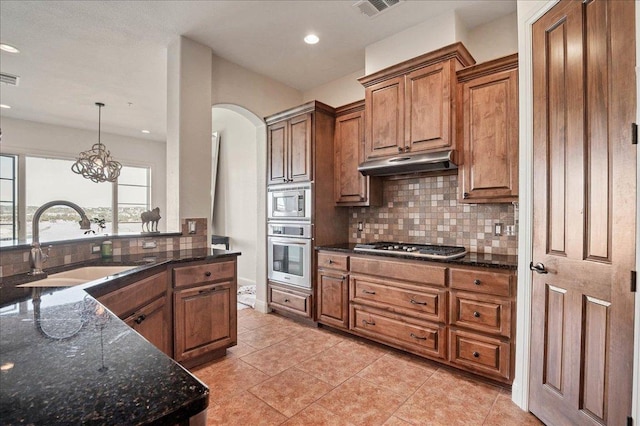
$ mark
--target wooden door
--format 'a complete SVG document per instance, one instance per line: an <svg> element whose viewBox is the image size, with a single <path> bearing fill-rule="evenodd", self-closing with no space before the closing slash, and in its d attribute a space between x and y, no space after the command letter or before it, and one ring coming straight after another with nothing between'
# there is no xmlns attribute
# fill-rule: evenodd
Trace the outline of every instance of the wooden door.
<svg viewBox="0 0 640 426"><path fill-rule="evenodd" d="M452 147L453 141L451 129L451 115L453 102L452 85L455 80L455 74L452 74L452 61L445 61L413 71L406 76L405 101L405 116L404 139L405 151L417 152L422 151L443 149Z"/></svg>
<svg viewBox="0 0 640 426"><path fill-rule="evenodd" d="M336 117L335 138L335 195L337 203L345 203L366 201L367 195L367 177L363 176L358 170L358 166L364 159L364 111L361 110Z"/></svg>
<svg viewBox="0 0 640 426"><path fill-rule="evenodd" d="M289 182L309 181L312 177L312 116L311 112L289 120L289 132L288 179Z"/></svg>
<svg viewBox="0 0 640 426"><path fill-rule="evenodd" d="M318 317L318 321L327 324L347 329L349 324L348 315L349 306L348 285L347 274L336 271L318 270L318 297L317 301Z"/></svg>
<svg viewBox="0 0 640 426"><path fill-rule="evenodd" d="M465 76L461 84L464 163L460 168L462 202L509 202L518 200L518 102L517 55L512 55L486 64L487 68L476 66L478 77ZM504 71L505 66L512 68Z"/></svg>
<svg viewBox="0 0 640 426"><path fill-rule="evenodd" d="M636 198L635 193L636 148L631 145L631 124L635 114L634 1L561 1L533 25L534 130L534 233L533 262L542 273L533 273L530 410L547 424L599 424L622 425L631 412L634 304L629 282L635 259Z"/></svg>
<svg viewBox="0 0 640 426"><path fill-rule="evenodd" d="M160 350L169 356L172 356L171 343L170 334L171 336L171 323L169 317L169 306L166 302L168 297L164 296L143 307L123 321Z"/></svg>
<svg viewBox="0 0 640 426"><path fill-rule="evenodd" d="M286 143L288 135L287 121L285 121L268 126L267 137L267 172L268 184L281 183L287 182L287 152Z"/></svg>
<svg viewBox="0 0 640 426"><path fill-rule="evenodd" d="M229 346L234 341L231 319L231 291L235 286L228 282L214 284L196 287L183 290L174 291L174 357L178 362L194 358L216 349Z"/></svg>
<svg viewBox="0 0 640 426"><path fill-rule="evenodd" d="M403 133L404 129L404 76L389 79L366 88L365 93L366 128L365 141L365 153L366 159L392 155L404 151Z"/></svg>

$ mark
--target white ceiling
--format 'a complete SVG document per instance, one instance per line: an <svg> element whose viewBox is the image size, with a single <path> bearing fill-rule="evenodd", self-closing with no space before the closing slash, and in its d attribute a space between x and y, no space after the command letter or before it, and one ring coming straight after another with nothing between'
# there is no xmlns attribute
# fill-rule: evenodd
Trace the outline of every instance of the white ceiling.
<svg viewBox="0 0 640 426"><path fill-rule="evenodd" d="M19 54L0 53L0 71L20 76L19 87L0 85L0 103L11 105L13 109L0 111L4 116L88 129L97 129L97 100L106 103L102 115L103 131L162 141L166 133L166 55L169 42L181 34L211 47L214 54L302 91L315 87L364 68L364 50L366 46L433 17L454 10L469 29L515 11L516 0L478 1L409 0L370 20L352 6L357 0L293 1L20 1L1 0L0 5L0 40L21 49ZM309 47L301 39L310 32L318 34L321 43ZM151 135L140 134L141 129L151 130Z"/></svg>

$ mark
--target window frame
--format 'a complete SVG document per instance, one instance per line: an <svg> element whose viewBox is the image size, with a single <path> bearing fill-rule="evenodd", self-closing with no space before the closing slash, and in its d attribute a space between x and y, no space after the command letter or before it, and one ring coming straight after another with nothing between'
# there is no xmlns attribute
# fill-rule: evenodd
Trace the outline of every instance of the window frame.
<svg viewBox="0 0 640 426"><path fill-rule="evenodd" d="M14 241L19 243L27 241L27 233L28 225L26 222L27 213L26 198L26 178L27 174L26 165L26 159L30 157L35 158L58 160L75 161L75 158L63 155L59 153L4 153L3 151L2 155L15 157L17 166L17 183L16 187L17 197L17 203L14 202L14 207L17 211L14 224L17 229L17 237ZM118 204L118 191L119 183L117 179L116 181L111 183L112 232L113 236L118 234L118 216L117 212ZM152 204L152 183L151 174L153 168L151 164L136 164L122 163L123 167L126 167L146 169L147 173L146 183L147 193L146 201L148 210ZM140 187L146 187L142 185L136 185Z"/></svg>

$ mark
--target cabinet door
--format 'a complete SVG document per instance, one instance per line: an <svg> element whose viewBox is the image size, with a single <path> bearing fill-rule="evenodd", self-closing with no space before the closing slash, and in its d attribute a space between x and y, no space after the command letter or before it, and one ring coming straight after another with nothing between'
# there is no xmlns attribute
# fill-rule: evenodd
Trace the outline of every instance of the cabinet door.
<svg viewBox="0 0 640 426"><path fill-rule="evenodd" d="M451 131L452 79L451 60L419 69L410 73L406 77L405 118L404 136L405 151L414 152L452 148L453 142Z"/></svg>
<svg viewBox="0 0 640 426"><path fill-rule="evenodd" d="M289 120L288 171L288 181L293 182L308 181L312 179L312 164L311 160L312 156L311 150L312 144L312 114L308 113Z"/></svg>
<svg viewBox="0 0 640 426"><path fill-rule="evenodd" d="M346 274L334 271L318 270L318 277L317 319L321 322L330 325L346 329L348 328L348 280Z"/></svg>
<svg viewBox="0 0 640 426"><path fill-rule="evenodd" d="M234 287L230 281L182 290L174 291L174 358L178 361L188 360L216 349L226 347L233 343L234 338L231 321L231 291Z"/></svg>
<svg viewBox="0 0 640 426"><path fill-rule="evenodd" d="M363 176L358 170L358 166L364 159L364 111L360 111L336 117L335 138L335 189L336 203L360 203L367 200L367 195L368 177Z"/></svg>
<svg viewBox="0 0 640 426"><path fill-rule="evenodd" d="M138 310L124 320L126 324L132 328L160 350L169 356L172 355L170 333L171 330L169 305L167 303L167 297L163 296Z"/></svg>
<svg viewBox="0 0 640 426"><path fill-rule="evenodd" d="M288 128L286 120L272 125L268 127L267 142L267 152L268 184L279 183L283 183L287 181L287 149L286 145Z"/></svg>
<svg viewBox="0 0 640 426"><path fill-rule="evenodd" d="M365 109L366 113L365 154L368 159L396 154L404 150L403 132L404 126L404 96L405 88L404 75L378 83L366 88L365 95Z"/></svg>
<svg viewBox="0 0 640 426"><path fill-rule="evenodd" d="M462 177L462 201L475 203L482 202L506 202L517 201L518 193L518 117L517 70L505 71L464 82L462 89L463 97L463 129L464 163L461 169Z"/></svg>

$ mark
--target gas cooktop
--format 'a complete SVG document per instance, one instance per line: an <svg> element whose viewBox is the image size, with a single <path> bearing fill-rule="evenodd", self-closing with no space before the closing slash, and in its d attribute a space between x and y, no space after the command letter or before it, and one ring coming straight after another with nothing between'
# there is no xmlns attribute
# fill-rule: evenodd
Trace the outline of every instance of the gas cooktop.
<svg viewBox="0 0 640 426"><path fill-rule="evenodd" d="M468 252L464 247L440 245L414 244L410 243L388 242L377 242L379 243L357 244L354 248L355 251L376 253L382 253L425 258L447 260L462 257Z"/></svg>

